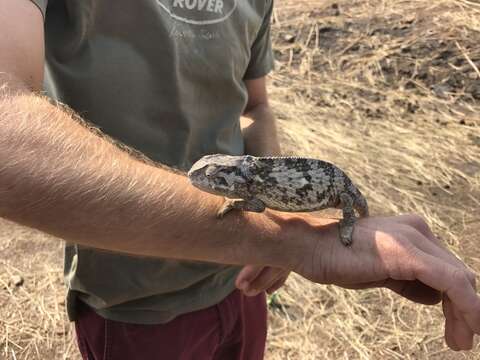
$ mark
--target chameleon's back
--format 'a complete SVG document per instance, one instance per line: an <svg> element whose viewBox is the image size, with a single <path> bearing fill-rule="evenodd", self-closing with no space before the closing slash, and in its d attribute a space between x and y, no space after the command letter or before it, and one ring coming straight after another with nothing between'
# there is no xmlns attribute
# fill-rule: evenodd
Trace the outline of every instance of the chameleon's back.
<svg viewBox="0 0 480 360"><path fill-rule="evenodd" d="M205 191L232 199L259 200L267 207L275 210L296 212L313 211L333 207L341 208L340 194L347 194L352 206L363 216L368 215L368 209L366 200L344 172L333 164L321 160L295 157L270 157L232 156L216 154L203 157L193 165L188 175L193 185Z"/></svg>
<svg viewBox="0 0 480 360"><path fill-rule="evenodd" d="M268 208L284 211L310 211L339 206L339 192L347 190L352 185L350 180L340 169L327 162L315 159L288 157L262 157L254 159L255 169L250 190L254 196L263 201Z"/></svg>

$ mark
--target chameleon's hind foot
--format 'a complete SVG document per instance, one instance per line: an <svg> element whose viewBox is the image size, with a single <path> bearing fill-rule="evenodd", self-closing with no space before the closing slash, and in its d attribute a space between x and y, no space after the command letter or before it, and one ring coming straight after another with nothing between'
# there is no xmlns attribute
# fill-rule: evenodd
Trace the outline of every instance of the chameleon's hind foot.
<svg viewBox="0 0 480 360"><path fill-rule="evenodd" d="M352 245L353 241L353 230L354 224L356 219L353 207L354 199L347 193L342 193L340 195L341 207L342 205L343 219L339 223L339 231L340 239L343 245L348 247Z"/></svg>
<svg viewBox="0 0 480 360"><path fill-rule="evenodd" d="M343 219L339 221L339 232L340 240L343 245L347 247L351 246L353 242L353 233L354 221L351 221Z"/></svg>

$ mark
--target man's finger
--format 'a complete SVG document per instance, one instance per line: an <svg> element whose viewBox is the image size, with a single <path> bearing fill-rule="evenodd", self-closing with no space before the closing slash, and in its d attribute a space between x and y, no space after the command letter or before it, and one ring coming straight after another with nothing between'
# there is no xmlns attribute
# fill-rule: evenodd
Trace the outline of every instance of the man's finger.
<svg viewBox="0 0 480 360"><path fill-rule="evenodd" d="M426 305L433 305L438 303L441 301L442 297L440 292L428 286L417 280L413 281L407 280L401 280L387 279L385 280L364 283L348 284L336 284L342 287L350 289L384 288L387 288L404 297L412 301Z"/></svg>
<svg viewBox="0 0 480 360"><path fill-rule="evenodd" d="M411 214L402 215L391 217L381 217L377 218L386 222L390 222L401 226L404 225L402 233L407 237L413 239L418 239L423 238L430 241L416 241L415 245L422 249L424 252L432 254L446 261L451 264L468 270L470 274L469 278L475 287L475 276L467 266L450 251L449 251L439 239L437 239L424 219L417 215ZM376 227L367 223L366 226L376 230Z"/></svg>
<svg viewBox="0 0 480 360"><path fill-rule="evenodd" d="M442 304L443 313L445 317L445 340L447 344L452 350L456 351L460 351L460 348L456 342L455 338L454 317L452 306L451 302L447 301L448 297L444 294Z"/></svg>
<svg viewBox="0 0 480 360"><path fill-rule="evenodd" d="M288 277L288 273L287 275L282 277L274 283L271 287L267 289L267 293L270 294L274 293L276 291L282 287L286 281Z"/></svg>
<svg viewBox="0 0 480 360"><path fill-rule="evenodd" d="M455 330L454 335L456 344L460 347L461 350L468 350L472 349L473 345L473 338L474 334L466 322L459 310L452 304L447 295L446 299L448 303L452 308L454 320L454 326Z"/></svg>
<svg viewBox="0 0 480 360"><path fill-rule="evenodd" d="M265 267L260 273L253 281L249 283L248 288L244 289L244 293L249 296L255 296L259 294L259 293L268 289L280 279L286 276L286 271L283 269L272 267Z"/></svg>
<svg viewBox="0 0 480 360"><path fill-rule="evenodd" d="M448 335L450 342L456 347L452 347L452 349L457 350L468 350L472 349L473 345L473 333L463 318L463 317L455 307L446 294L443 298L443 310L447 320L449 325L446 329L445 333L447 338ZM447 340L447 344L449 343Z"/></svg>
<svg viewBox="0 0 480 360"><path fill-rule="evenodd" d="M245 290L249 285L260 273L264 268L264 266L250 265L245 265L237 276L235 283L236 287L241 290Z"/></svg>
<svg viewBox="0 0 480 360"><path fill-rule="evenodd" d="M417 280L413 281L402 281L389 279L386 281L384 286L402 296L412 301L426 305L431 305L438 304L442 299L442 293L428 286Z"/></svg>
<svg viewBox="0 0 480 360"><path fill-rule="evenodd" d="M476 285L475 274L458 258L434 237L433 233L432 233L427 226L420 234L425 236L429 241L420 241L414 242L418 247L426 253L433 255L449 263L454 266L458 267L465 270L468 274L468 278L474 288L476 289ZM412 238L418 238L418 229L414 230L412 229L408 232L413 231Z"/></svg>
<svg viewBox="0 0 480 360"><path fill-rule="evenodd" d="M420 250L417 254L417 258L414 266L416 267L415 272L418 279L424 283L442 292L446 293L453 304L460 312L461 315L473 332L480 334L480 299L477 295L471 283L465 270L453 266Z"/></svg>

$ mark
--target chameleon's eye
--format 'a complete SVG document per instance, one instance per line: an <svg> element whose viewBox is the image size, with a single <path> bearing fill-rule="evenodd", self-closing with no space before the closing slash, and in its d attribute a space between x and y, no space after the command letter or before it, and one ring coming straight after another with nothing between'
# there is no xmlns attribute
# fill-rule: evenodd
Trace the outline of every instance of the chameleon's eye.
<svg viewBox="0 0 480 360"><path fill-rule="evenodd" d="M216 175L219 171L220 169L214 166L208 166L205 172L205 175L208 177L212 177Z"/></svg>

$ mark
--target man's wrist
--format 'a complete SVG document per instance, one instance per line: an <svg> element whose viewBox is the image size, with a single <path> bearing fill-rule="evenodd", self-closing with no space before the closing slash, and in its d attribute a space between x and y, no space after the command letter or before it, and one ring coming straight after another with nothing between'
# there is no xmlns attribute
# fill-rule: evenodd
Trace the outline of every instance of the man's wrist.
<svg viewBox="0 0 480 360"><path fill-rule="evenodd" d="M267 251L268 263L263 265L274 266L297 272L304 272L304 268L312 261L312 257L321 252L318 247L328 243L330 238L334 235L329 224L335 223L335 220L317 218L310 215L304 215L283 213L267 210L261 218L260 222L255 226L262 226L262 243L268 246Z"/></svg>
<svg viewBox="0 0 480 360"><path fill-rule="evenodd" d="M290 246L289 250L292 255L290 269L304 277L317 283L330 283L331 281L327 269L331 267L334 250L335 246L339 244L338 223L337 219L322 218L308 214L296 214L287 216L285 233L290 239ZM300 249L300 251L295 251L295 249Z"/></svg>

